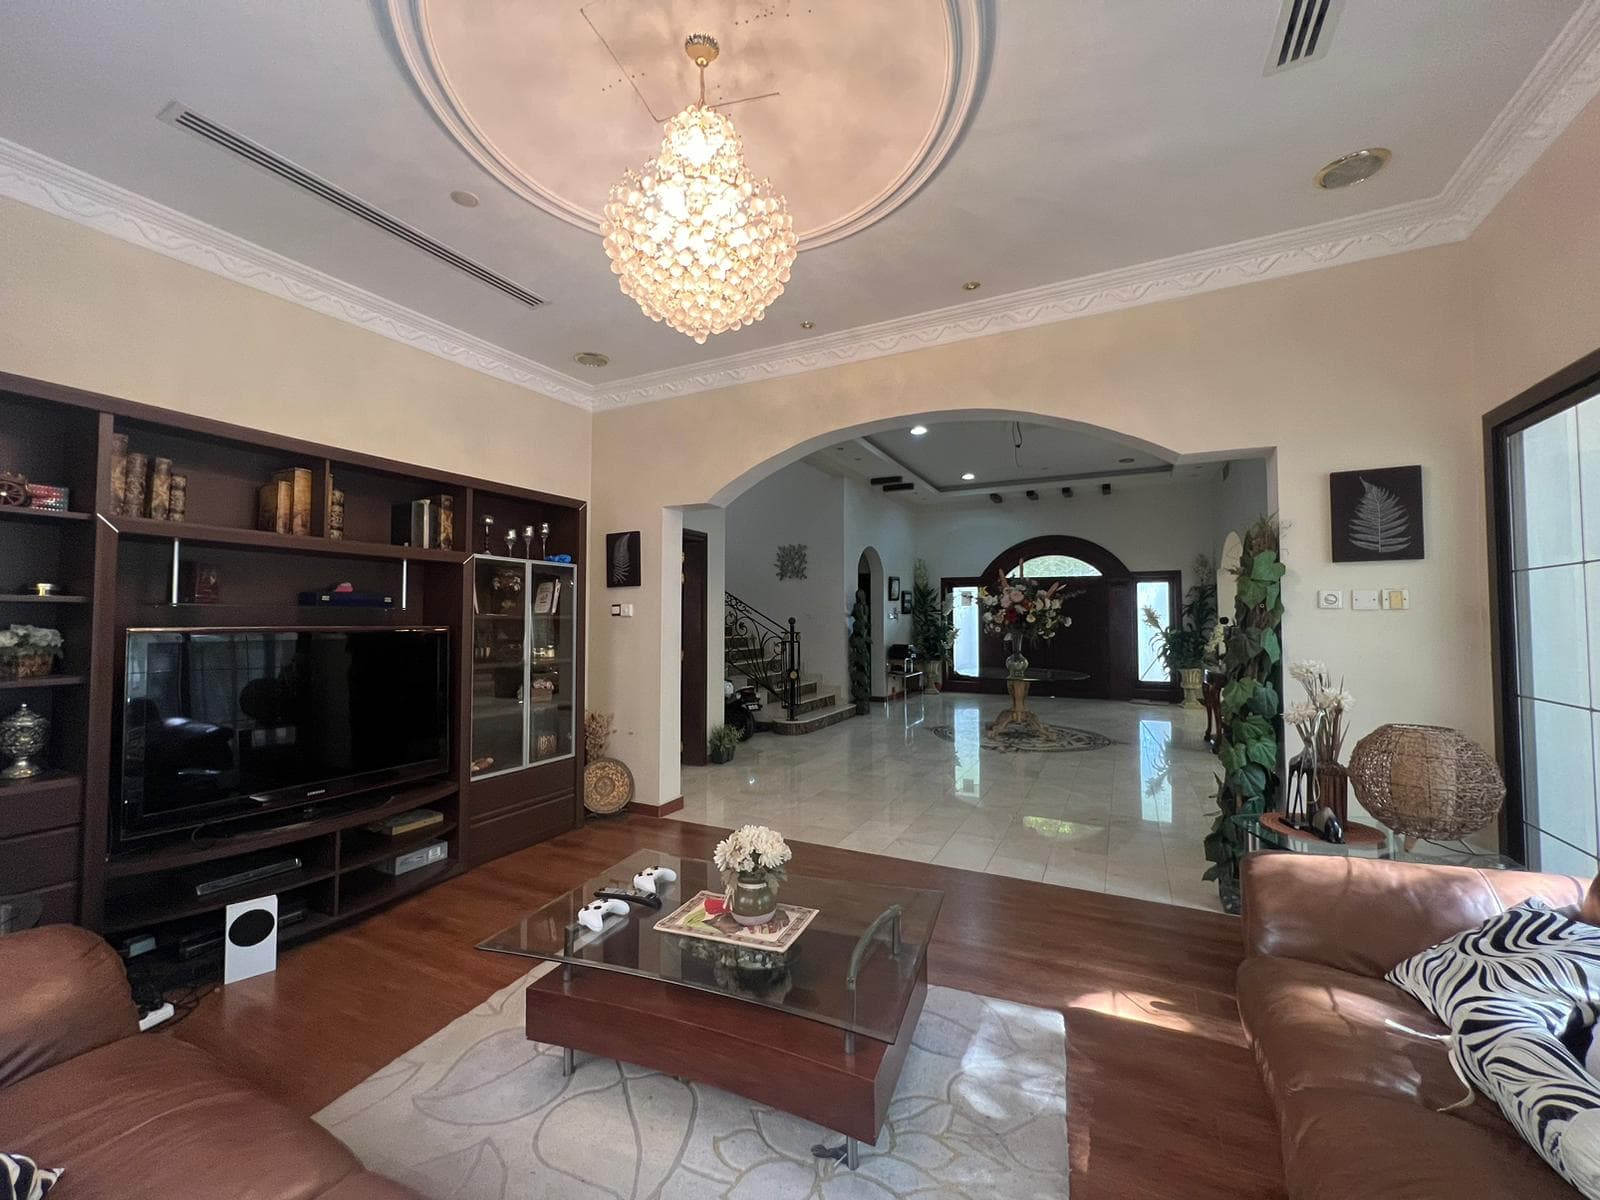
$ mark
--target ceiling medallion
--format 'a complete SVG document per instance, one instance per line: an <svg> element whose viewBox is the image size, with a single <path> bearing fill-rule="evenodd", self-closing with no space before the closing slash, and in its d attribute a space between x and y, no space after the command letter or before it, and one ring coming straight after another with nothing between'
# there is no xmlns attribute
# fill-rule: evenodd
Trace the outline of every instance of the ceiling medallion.
<svg viewBox="0 0 1600 1200"><path fill-rule="evenodd" d="M628 170L612 188L600 227L606 251L622 288L652 320L662 321L703 345L709 336L758 322L789 280L798 242L785 198L765 179L754 179L745 163L740 140L730 120L705 102L705 69L718 56L717 42L707 35L688 37L684 49L699 69L700 99L667 121L659 155L638 171Z"/></svg>

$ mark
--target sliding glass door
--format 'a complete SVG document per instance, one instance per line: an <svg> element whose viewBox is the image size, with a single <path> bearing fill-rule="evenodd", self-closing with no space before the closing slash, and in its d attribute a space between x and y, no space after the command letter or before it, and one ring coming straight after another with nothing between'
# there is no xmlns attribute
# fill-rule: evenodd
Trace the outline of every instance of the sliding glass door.
<svg viewBox="0 0 1600 1200"><path fill-rule="evenodd" d="M1600 754L1600 396L1592 385L1570 391L1490 429L1491 477L1495 492L1495 544L1502 751L1508 776L1507 851L1536 869L1591 876L1600 871L1600 799L1596 764Z"/></svg>

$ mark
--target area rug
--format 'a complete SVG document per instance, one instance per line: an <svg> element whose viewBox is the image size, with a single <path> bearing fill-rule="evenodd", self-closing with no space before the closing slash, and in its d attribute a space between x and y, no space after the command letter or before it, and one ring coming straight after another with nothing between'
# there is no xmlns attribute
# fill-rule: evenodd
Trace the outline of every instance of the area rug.
<svg viewBox="0 0 1600 1200"><path fill-rule="evenodd" d="M931 988L878 1146L862 1147L859 1171L813 1156L814 1144L841 1145L842 1138L816 1125L710 1087L580 1054L574 1076L562 1078L560 1050L525 1040L522 992L532 975L510 985L322 1110L315 1118L350 1147L365 1164L437 1200L884 1200L903 1198L1061 1200L1068 1190L1065 1027L1060 1013L937 987Z"/></svg>
<svg viewBox="0 0 1600 1200"><path fill-rule="evenodd" d="M1047 735L1042 737L1021 726L1011 726L998 735L992 734L986 721L979 725L976 732L966 728L958 729L951 725L934 725L929 727L931 733L944 740L965 745L970 737L980 749L1007 753L1030 752L1069 752L1094 750L1117 744L1115 740L1090 730L1040 723Z"/></svg>

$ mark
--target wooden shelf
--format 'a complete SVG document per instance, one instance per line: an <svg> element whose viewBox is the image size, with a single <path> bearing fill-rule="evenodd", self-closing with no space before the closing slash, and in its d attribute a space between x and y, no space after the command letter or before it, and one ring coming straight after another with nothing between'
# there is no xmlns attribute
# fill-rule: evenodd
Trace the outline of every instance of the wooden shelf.
<svg viewBox="0 0 1600 1200"><path fill-rule="evenodd" d="M378 834L367 834L372 839L383 838L383 843L376 842L347 854L341 844L339 863L339 873L344 874L414 850L445 838L456 828L456 821L447 820L442 823L395 837Z"/></svg>
<svg viewBox="0 0 1600 1200"><path fill-rule="evenodd" d="M187 841L179 845L120 855L107 862L107 875L112 878L143 875L187 866L294 842L376 821L388 816L437 803L456 794L459 788L453 780L412 786L393 794L383 803L349 809L295 824L198 842Z"/></svg>
<svg viewBox="0 0 1600 1200"><path fill-rule="evenodd" d="M58 521L88 521L93 514L74 511L64 511L13 506L0 506L0 518L11 519Z"/></svg>
<svg viewBox="0 0 1600 1200"><path fill-rule="evenodd" d="M61 792L77 793L82 790L82 776L66 772L48 771L40 775L20 780L0 781L0 801L9 801L26 797L36 799L41 796Z"/></svg>
<svg viewBox="0 0 1600 1200"><path fill-rule="evenodd" d="M108 903L105 928L108 933L139 929L221 909L238 900L254 898L268 892L282 893L334 877L334 867L303 866L298 869L200 896L180 892L177 883L153 897L137 899L119 904Z"/></svg>
<svg viewBox="0 0 1600 1200"><path fill-rule="evenodd" d="M89 602L89 597L78 595L56 594L43 596L32 593L0 593L0 603L13 604L84 604Z"/></svg>
<svg viewBox="0 0 1600 1200"><path fill-rule="evenodd" d="M447 859L396 877L387 876L371 868L364 868L364 873L352 872L341 879L338 915L343 918L367 911L420 890L455 870L457 865L452 859Z"/></svg>
<svg viewBox="0 0 1600 1200"><path fill-rule="evenodd" d="M465 551L426 549L303 535L280 534L258 530L120 516L108 519L121 536L150 539L175 540L211 545L244 547L292 553L306 553L355 558L422 561L461 564L469 557Z"/></svg>
<svg viewBox="0 0 1600 1200"><path fill-rule="evenodd" d="M36 688L53 688L78 686L85 682L85 677L80 675L51 675L24 679L0 681L0 690L20 690Z"/></svg>

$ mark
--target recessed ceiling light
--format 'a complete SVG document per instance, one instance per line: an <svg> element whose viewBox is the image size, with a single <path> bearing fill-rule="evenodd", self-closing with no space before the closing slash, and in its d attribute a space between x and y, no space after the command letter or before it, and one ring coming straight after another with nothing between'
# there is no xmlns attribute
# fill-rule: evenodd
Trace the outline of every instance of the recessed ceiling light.
<svg viewBox="0 0 1600 1200"><path fill-rule="evenodd" d="M924 435L928 432L928 428L924 425L919 424L912 427L909 432L913 436L919 437Z"/></svg>
<svg viewBox="0 0 1600 1200"><path fill-rule="evenodd" d="M1136 460L1132 457L1123 457L1118 459L1119 464L1131 464Z"/></svg>
<svg viewBox="0 0 1600 1200"><path fill-rule="evenodd" d="M478 207L480 201L479 197L471 191L463 190L455 190L450 193L450 198L459 205L468 208Z"/></svg>
<svg viewBox="0 0 1600 1200"><path fill-rule="evenodd" d="M803 330L812 330L815 326L815 322L810 320L805 320L800 323Z"/></svg>
<svg viewBox="0 0 1600 1200"><path fill-rule="evenodd" d="M1388 148L1376 147L1362 149L1335 159L1316 173L1315 182L1318 187L1329 190L1343 188L1365 181L1380 171L1391 160L1391 152Z"/></svg>
<svg viewBox="0 0 1600 1200"><path fill-rule="evenodd" d="M976 478L974 473L970 472L966 472L961 475L961 479L964 481L972 481Z"/></svg>
<svg viewBox="0 0 1600 1200"><path fill-rule="evenodd" d="M966 291L973 291L977 290L982 286L980 281L973 280L963 283L962 289Z"/></svg>
<svg viewBox="0 0 1600 1200"><path fill-rule="evenodd" d="M573 354L574 361L583 366L594 368L606 367L609 363L609 357L601 353L589 351Z"/></svg>

